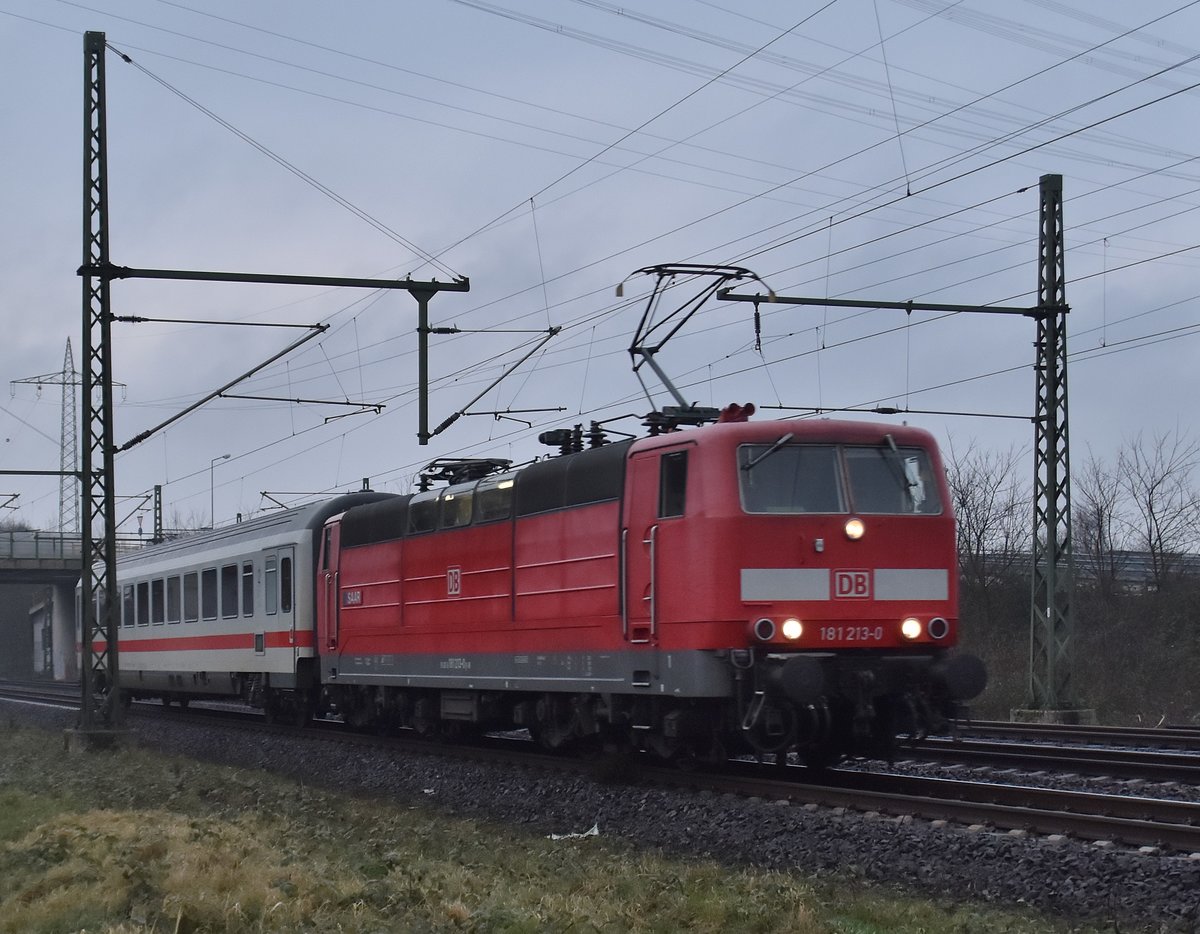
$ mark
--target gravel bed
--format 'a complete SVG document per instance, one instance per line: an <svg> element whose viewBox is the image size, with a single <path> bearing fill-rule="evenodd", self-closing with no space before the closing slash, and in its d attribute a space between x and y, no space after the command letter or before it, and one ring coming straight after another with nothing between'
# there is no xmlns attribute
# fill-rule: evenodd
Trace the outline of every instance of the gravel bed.
<svg viewBox="0 0 1200 934"><path fill-rule="evenodd" d="M587 777L552 774L526 767L491 766L432 755L408 755L401 762L391 753L318 740L295 740L224 729L215 735L210 726L134 716L130 722L142 746L248 768L263 767L335 790L385 795L458 815L523 825L540 834L582 832L598 824L599 832L677 855L703 856L728 864L743 864L860 879L957 901L974 898L1007 904L1028 904L1071 920L1145 925L1159 931L1200 931L1200 858L1146 854L1081 842L971 830L962 827L706 793L603 784ZM52 727L70 726L75 713L4 703L4 714Z"/></svg>

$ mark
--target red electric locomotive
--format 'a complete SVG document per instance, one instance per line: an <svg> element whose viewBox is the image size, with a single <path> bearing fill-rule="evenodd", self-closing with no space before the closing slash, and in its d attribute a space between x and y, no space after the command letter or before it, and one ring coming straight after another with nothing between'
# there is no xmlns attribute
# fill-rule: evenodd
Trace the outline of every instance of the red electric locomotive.
<svg viewBox="0 0 1200 934"><path fill-rule="evenodd" d="M986 676L977 658L950 653L957 640L957 582L954 522L942 464L931 434L911 427L821 420L733 421L610 444L593 432L594 446L510 470L504 461L444 464L445 487L355 506L326 520L314 579L320 709L335 710L357 724L407 726L426 733L523 727L550 748L587 740L648 749L665 756L718 757L740 751L799 755L821 765L849 754L888 754L897 736L935 728L984 687Z"/></svg>

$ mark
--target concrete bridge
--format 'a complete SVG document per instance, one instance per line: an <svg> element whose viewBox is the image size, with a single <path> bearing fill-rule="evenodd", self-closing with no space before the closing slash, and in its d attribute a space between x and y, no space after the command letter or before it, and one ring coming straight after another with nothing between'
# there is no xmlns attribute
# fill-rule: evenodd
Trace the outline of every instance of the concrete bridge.
<svg viewBox="0 0 1200 934"><path fill-rule="evenodd" d="M55 583L74 572L75 581L79 578L82 549L81 536L29 530L0 530L0 583Z"/></svg>
<svg viewBox="0 0 1200 934"><path fill-rule="evenodd" d="M59 680L78 678L76 647L77 642L75 592L81 574L82 546L81 536L33 530L0 530L0 675L19 678L35 676ZM135 550L148 542L146 538L123 538L118 541L118 551Z"/></svg>
<svg viewBox="0 0 1200 934"><path fill-rule="evenodd" d="M0 534L0 672L12 677L44 676L59 679L78 677L75 655L75 589L81 573L81 536L28 530L2 530Z"/></svg>

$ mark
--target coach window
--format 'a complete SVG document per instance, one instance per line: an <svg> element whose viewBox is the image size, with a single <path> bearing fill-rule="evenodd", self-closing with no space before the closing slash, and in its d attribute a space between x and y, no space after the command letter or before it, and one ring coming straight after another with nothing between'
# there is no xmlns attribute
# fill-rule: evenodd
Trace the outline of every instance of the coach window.
<svg viewBox="0 0 1200 934"><path fill-rule="evenodd" d="M199 576L197 572L190 572L184 576L183 598L185 622L196 622L199 618Z"/></svg>
<svg viewBox="0 0 1200 934"><path fill-rule="evenodd" d="M332 526L327 526L324 530L323 546L322 551L322 570L328 570L331 556L332 544Z"/></svg>
<svg viewBox="0 0 1200 934"><path fill-rule="evenodd" d="M165 620L165 583L164 579L154 579L151 583L151 620L154 625L162 625Z"/></svg>
<svg viewBox="0 0 1200 934"><path fill-rule="evenodd" d="M131 583L123 586L123 626L134 626L135 616L135 606L134 587Z"/></svg>
<svg viewBox="0 0 1200 934"><path fill-rule="evenodd" d="M507 519L511 516L514 479L512 474L499 477L491 477L480 481L476 489L475 500L475 518L478 523Z"/></svg>
<svg viewBox="0 0 1200 934"><path fill-rule="evenodd" d="M208 568L201 571L201 612L204 620L216 620L218 615L218 573L216 568Z"/></svg>
<svg viewBox="0 0 1200 934"><path fill-rule="evenodd" d="M142 626L149 625L150 617L149 582L143 581L136 584L137 616L137 625Z"/></svg>
<svg viewBox="0 0 1200 934"><path fill-rule="evenodd" d="M285 556L280 559L280 611L285 614L291 612L292 608L292 558Z"/></svg>
<svg viewBox="0 0 1200 934"><path fill-rule="evenodd" d="M242 611L244 616L253 616L254 612L254 571L252 562L246 561L242 567Z"/></svg>
<svg viewBox="0 0 1200 934"><path fill-rule="evenodd" d="M663 455L660 462L660 483L658 516L662 518L684 516L685 507L687 472L687 450Z"/></svg>
<svg viewBox="0 0 1200 934"><path fill-rule="evenodd" d="M277 560L275 555L265 557L264 583L265 611L267 615L276 615L278 607L278 581Z"/></svg>
<svg viewBox="0 0 1200 934"><path fill-rule="evenodd" d="M181 620L181 579L177 576L166 579L166 619L168 624L178 624Z"/></svg>
<svg viewBox="0 0 1200 934"><path fill-rule="evenodd" d="M239 613L238 597L239 589L239 571L237 563L221 567L221 610L222 618L228 619L237 617Z"/></svg>

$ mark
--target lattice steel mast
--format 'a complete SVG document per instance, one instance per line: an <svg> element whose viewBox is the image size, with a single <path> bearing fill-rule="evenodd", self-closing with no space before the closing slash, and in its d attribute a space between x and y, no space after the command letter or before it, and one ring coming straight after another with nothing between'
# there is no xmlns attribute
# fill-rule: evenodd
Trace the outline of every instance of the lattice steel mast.
<svg viewBox="0 0 1200 934"><path fill-rule="evenodd" d="M1074 707L1072 635L1073 564L1068 437L1066 317L1065 263L1063 224L1062 175L1044 175L1040 182L1039 283L1036 348L1035 481L1031 615L1030 696L1033 709L1054 710Z"/></svg>
<svg viewBox="0 0 1200 934"><path fill-rule="evenodd" d="M115 612L119 605L116 592L112 369L109 259L105 85L105 34L87 31L84 38L84 120L82 304L85 355L83 366L82 525L81 612L82 626L80 730L85 731L120 727L123 713L119 698L119 666Z"/></svg>

